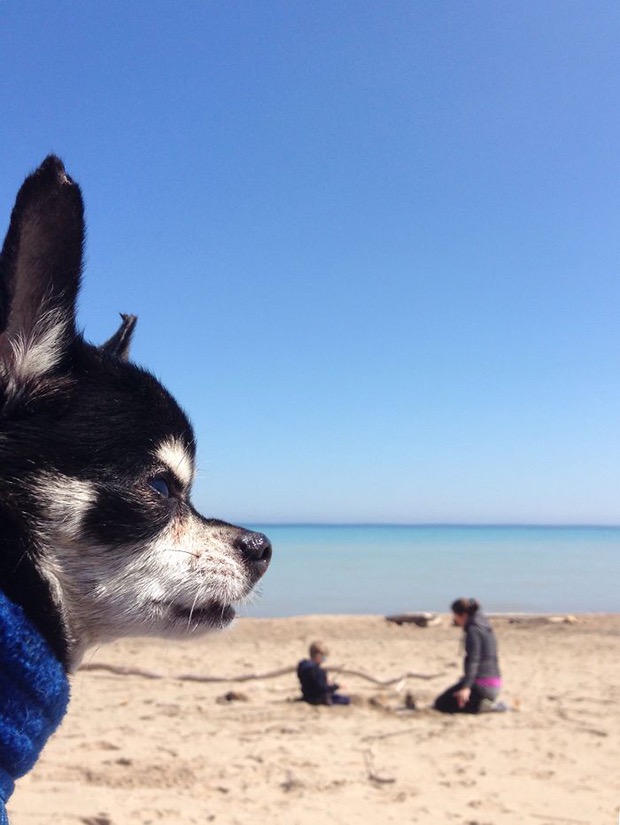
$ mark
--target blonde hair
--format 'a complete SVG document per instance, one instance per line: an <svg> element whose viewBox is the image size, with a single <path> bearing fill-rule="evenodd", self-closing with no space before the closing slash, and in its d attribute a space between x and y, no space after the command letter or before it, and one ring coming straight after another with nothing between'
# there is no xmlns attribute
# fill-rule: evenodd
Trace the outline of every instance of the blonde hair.
<svg viewBox="0 0 620 825"><path fill-rule="evenodd" d="M312 659L314 656L319 655L328 656L329 652L327 646L323 642L319 641L315 641L310 644L309 649L309 654Z"/></svg>

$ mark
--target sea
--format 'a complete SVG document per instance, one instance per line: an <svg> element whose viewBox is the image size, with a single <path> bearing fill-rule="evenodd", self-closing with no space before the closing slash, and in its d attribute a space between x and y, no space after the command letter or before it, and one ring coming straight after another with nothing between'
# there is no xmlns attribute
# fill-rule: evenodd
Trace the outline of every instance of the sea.
<svg viewBox="0 0 620 825"><path fill-rule="evenodd" d="M475 597L487 612L548 613L620 612L620 527L562 526L348 525L251 525L269 535L274 549L272 563L253 601L240 610L240 615L259 617L279 617L316 614L391 614L412 611L448 612L451 602L460 596Z"/></svg>

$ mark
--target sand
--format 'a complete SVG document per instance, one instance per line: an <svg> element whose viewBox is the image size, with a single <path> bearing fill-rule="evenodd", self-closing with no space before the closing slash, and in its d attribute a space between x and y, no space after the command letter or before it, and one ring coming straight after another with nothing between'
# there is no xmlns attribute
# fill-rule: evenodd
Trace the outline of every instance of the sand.
<svg viewBox="0 0 620 825"><path fill-rule="evenodd" d="M73 678L70 711L32 773L20 781L8 807L12 825L115 825L155 823L249 825L263 822L302 825L321 823L414 823L472 825L617 825L620 798L620 616L579 616L575 622L494 619L505 683L504 700L516 710L501 714L446 717L428 709L433 697L457 679L461 670L460 631L449 626L447 615L437 627L396 626L377 616L320 616L272 620L241 619L226 633L187 642L125 640L92 652L85 661L149 669L167 675L158 680L99 671L79 671ZM180 674L233 676L294 665L315 637L331 646L330 664L364 671L380 679L396 678L409 671L436 675L427 681L410 677L386 689L353 675L339 677L355 700L351 707L311 707L295 700L299 692L294 674L243 683L198 683L174 678ZM413 693L418 710L404 708L405 692ZM231 690L242 695L231 702L222 698Z"/></svg>

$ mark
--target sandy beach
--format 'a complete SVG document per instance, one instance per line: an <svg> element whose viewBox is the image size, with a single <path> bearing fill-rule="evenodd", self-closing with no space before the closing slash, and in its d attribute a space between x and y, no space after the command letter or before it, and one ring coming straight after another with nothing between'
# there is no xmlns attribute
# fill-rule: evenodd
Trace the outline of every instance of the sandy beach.
<svg viewBox="0 0 620 825"><path fill-rule="evenodd" d="M165 676L160 679L83 669L73 676L70 711L33 772L20 781L8 807L12 825L111 825L159 823L247 825L265 822L308 825L323 821L345 825L368 823L415 823L469 825L617 825L620 796L620 615L575 616L576 621L494 618L505 685L503 699L515 710L478 716L446 717L428 709L433 697L457 679L461 671L460 631L450 626L447 615L437 627L397 626L378 616L317 616L283 619L241 619L227 632L193 641L125 640L90 653L85 663L141 668ZM332 650L327 664L365 672L379 680L397 680L384 687L354 674L337 677L354 699L351 707L312 707L299 702L295 673L243 682L195 682L176 678L184 674L233 677L295 666L314 638L325 640ZM405 708L406 692L413 694L417 710ZM401 676L409 672L432 676L428 679ZM224 698L232 690L238 698Z"/></svg>

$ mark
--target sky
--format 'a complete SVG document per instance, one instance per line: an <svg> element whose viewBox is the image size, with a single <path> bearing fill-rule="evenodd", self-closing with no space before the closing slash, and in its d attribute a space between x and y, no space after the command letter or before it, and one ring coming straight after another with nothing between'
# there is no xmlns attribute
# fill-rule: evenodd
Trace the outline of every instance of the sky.
<svg viewBox="0 0 620 825"><path fill-rule="evenodd" d="M51 151L60 155L85 194L88 240L79 322L87 339L99 344L116 329L119 311L139 315L132 357L164 381L190 415L197 434L199 471L192 500L203 514L240 523L324 522L620 524L620 5L615 2L441 2L338 0L139 2L135 0L0 0L0 212L5 230L16 192L23 178Z"/></svg>

